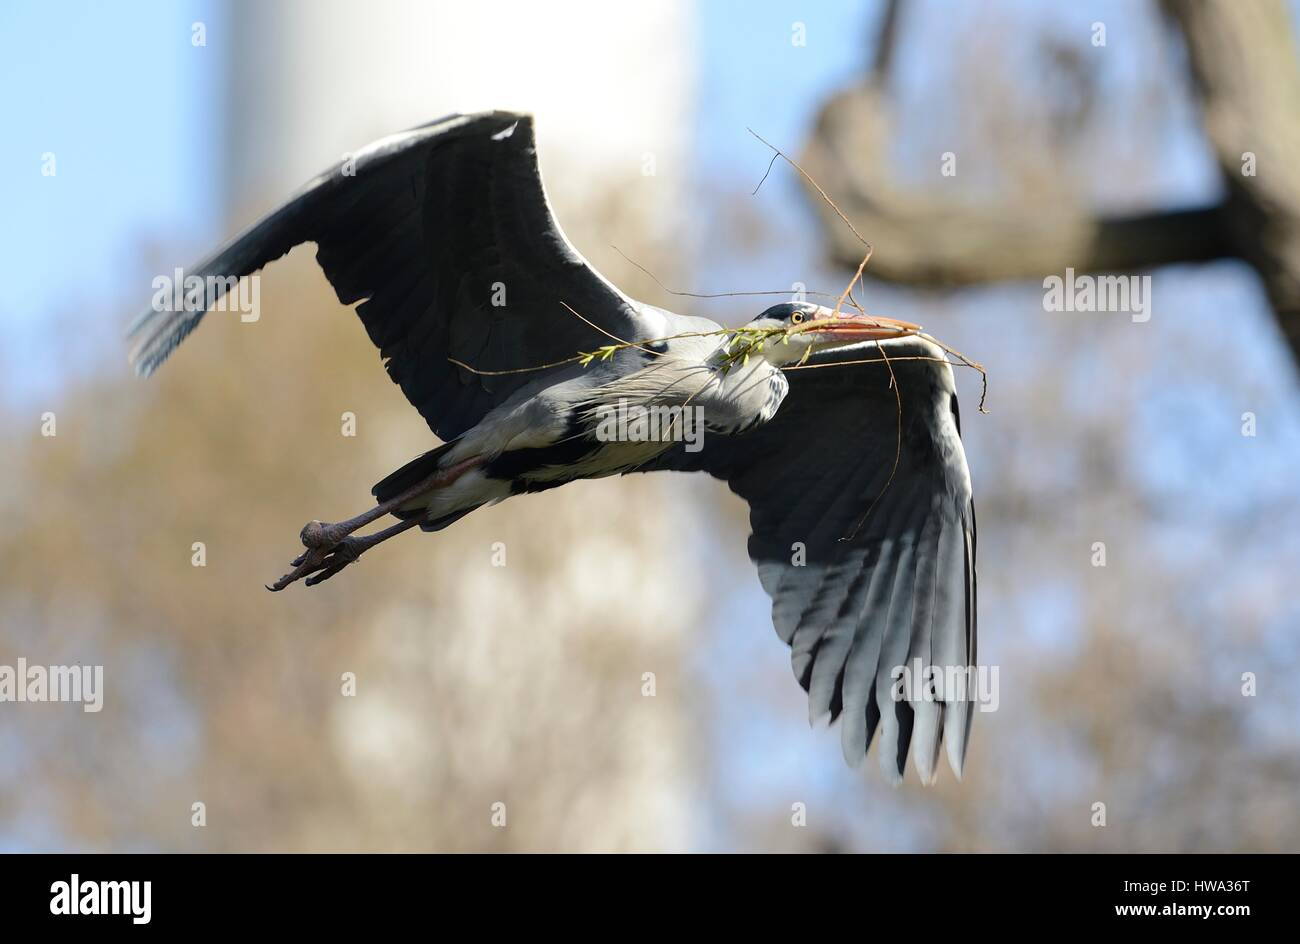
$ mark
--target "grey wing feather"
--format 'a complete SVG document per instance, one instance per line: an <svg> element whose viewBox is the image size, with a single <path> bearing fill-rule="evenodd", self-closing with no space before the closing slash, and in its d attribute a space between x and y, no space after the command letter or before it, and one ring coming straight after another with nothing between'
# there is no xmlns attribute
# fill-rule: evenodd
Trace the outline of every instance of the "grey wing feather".
<svg viewBox="0 0 1300 944"><path fill-rule="evenodd" d="M699 453L675 449L645 469L702 470L724 480L749 503L752 531L748 549L772 603L776 633L790 646L794 675L809 694L810 715L842 719L841 740L846 760L856 766L880 729L880 763L891 779L901 779L909 750L922 781L934 780L940 746L946 742L950 767L961 776L972 717L969 700L926 701L917 690L904 700L894 700L895 668L918 658L924 672L931 666L964 670L975 665L975 519L950 367L927 360L895 360L887 367L876 346L843 349L814 358L810 363L863 360L867 362L788 372L791 390L772 421L740 436L707 438ZM919 338L887 343L889 357L942 357L942 351Z"/></svg>
<svg viewBox="0 0 1300 944"><path fill-rule="evenodd" d="M474 425L491 408L540 376L536 372L489 377L451 365L450 357L483 371L513 370L553 362L608 342L607 337L569 313L564 302L613 335L634 339L643 335L638 306L592 269L567 240L552 215L538 171L532 118L521 114L496 112L446 118L376 142L311 182L294 197L188 273L214 285L197 310L149 310L129 330L136 343L131 360L144 376L157 369L227 289L224 280L249 275L303 242L316 242L318 261L343 304L361 303L356 310L394 381L442 439L452 439Z"/></svg>

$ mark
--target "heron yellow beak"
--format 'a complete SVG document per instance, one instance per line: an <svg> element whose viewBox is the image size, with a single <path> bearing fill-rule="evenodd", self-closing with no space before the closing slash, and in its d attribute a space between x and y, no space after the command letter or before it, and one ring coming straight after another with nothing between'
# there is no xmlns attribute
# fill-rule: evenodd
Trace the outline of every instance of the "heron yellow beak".
<svg viewBox="0 0 1300 944"><path fill-rule="evenodd" d="M800 325L800 333L813 332L821 338L842 342L852 342L905 337L919 333L922 329L920 325L880 316L853 314L835 315L832 309L822 309L826 313Z"/></svg>

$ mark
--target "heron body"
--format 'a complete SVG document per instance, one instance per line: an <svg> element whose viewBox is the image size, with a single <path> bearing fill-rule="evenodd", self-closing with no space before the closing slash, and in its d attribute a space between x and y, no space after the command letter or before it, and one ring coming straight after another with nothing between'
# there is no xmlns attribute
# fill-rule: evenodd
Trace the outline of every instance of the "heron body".
<svg viewBox="0 0 1300 944"><path fill-rule="evenodd" d="M317 178L289 202L229 243L191 273L220 293L304 241L317 243L317 258L343 304L353 304L393 379L443 443L377 482L374 507L344 522L307 524L300 535L306 548L272 590L303 579L310 586L336 575L372 546L413 527L438 532L480 507L581 479L659 470L702 471L723 480L750 505L750 551L814 718L840 719L845 760L858 763L879 730L881 769L901 780L909 752L923 781L933 781L942 744L954 773L961 774L973 714L968 694L934 690L897 694L899 666L971 671L976 664L975 522L952 373L941 351L908 323L799 303L771 306L733 336L708 319L681 315L629 299L594 270L567 241L553 217L538 173L531 117L494 112L448 118L381 140ZM136 371L152 374L218 300L211 290L198 306L155 305L132 325ZM668 419L660 423L620 425L627 413ZM389 515L398 522L364 537L356 532ZM606 346L600 358L577 356Z"/></svg>
<svg viewBox="0 0 1300 944"><path fill-rule="evenodd" d="M547 489L578 479L595 478L635 471L671 448L689 419L656 431L659 435L642 439L607 439L599 435L603 419L611 414L656 415L653 411L668 410L678 417L691 408L702 419L704 431L719 435L737 434L773 418L789 387L777 362L760 356L723 374L718 365L726 344L722 336L677 338L653 348L626 351L617 362L589 368L589 372L535 391L527 390L488 414L441 459L446 464L471 456L489 456L477 479L499 499L501 483L509 485L505 495ZM667 322L668 330L681 334L721 332L721 325L701 318L680 318L677 325ZM793 353L783 352L791 363L798 358L801 347ZM428 497L438 503L438 491Z"/></svg>

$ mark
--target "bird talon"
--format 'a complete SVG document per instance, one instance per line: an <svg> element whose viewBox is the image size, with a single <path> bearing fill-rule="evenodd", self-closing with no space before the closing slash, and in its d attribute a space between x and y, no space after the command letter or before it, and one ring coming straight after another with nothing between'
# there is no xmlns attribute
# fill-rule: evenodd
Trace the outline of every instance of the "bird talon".
<svg viewBox="0 0 1300 944"><path fill-rule="evenodd" d="M273 584L267 585L267 589L273 592L279 592L294 582L325 567L329 556L328 551L318 548L310 548L290 563L291 570L280 578Z"/></svg>
<svg viewBox="0 0 1300 944"><path fill-rule="evenodd" d="M310 547L290 563L291 570L273 584L265 585L270 592L279 592L294 582L305 578L305 586L314 586L328 579L358 559L365 547L364 542L352 537L348 537L328 547ZM304 542L308 541L308 531L312 524L303 529Z"/></svg>
<svg viewBox="0 0 1300 944"><path fill-rule="evenodd" d="M305 586L314 586L327 580L358 559L360 555L353 547L346 545L340 545L323 560L322 569L305 580Z"/></svg>
<svg viewBox="0 0 1300 944"><path fill-rule="evenodd" d="M289 573L280 578L273 584L265 584L266 589L272 592L279 592L286 588L294 580L293 574Z"/></svg>

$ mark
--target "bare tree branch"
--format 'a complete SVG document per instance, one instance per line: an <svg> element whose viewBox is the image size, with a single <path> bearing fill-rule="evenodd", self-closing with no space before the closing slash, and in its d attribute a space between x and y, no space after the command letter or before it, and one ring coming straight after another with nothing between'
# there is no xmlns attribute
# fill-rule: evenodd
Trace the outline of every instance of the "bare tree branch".
<svg viewBox="0 0 1300 944"><path fill-rule="evenodd" d="M1096 216L1080 206L1034 207L963 203L898 187L889 174L885 143L892 140L890 109L883 82L901 13L893 3L885 15L869 85L839 92L824 107L802 162L876 248L871 275L902 284L935 287L1018 279L1037 279L1071 266L1079 271L1133 271L1169 264L1237 256L1257 270L1293 353L1300 359L1300 161L1300 76L1293 33L1284 0L1253 0L1241 3L1164 0L1163 7L1186 38L1189 62L1204 111L1204 123L1229 195L1221 205L1167 210L1117 217ZM861 247L842 224L819 205L836 262L856 266Z"/></svg>
<svg viewBox="0 0 1300 944"><path fill-rule="evenodd" d="M875 56L873 63L873 81L877 87L884 88L888 82L898 31L898 22L901 4L901 0L886 0L885 8L882 12L877 36Z"/></svg>
<svg viewBox="0 0 1300 944"><path fill-rule="evenodd" d="M1017 279L1039 279L1070 266L1080 271L1135 270L1176 262L1208 260L1234 254L1225 235L1218 206L1111 218L1095 217L1075 207L1025 209L987 204L965 204L898 188L886 170L888 163L882 145L891 139L888 106L874 86L843 91L824 107L802 163L838 201L846 214L877 248L871 266L872 276L906 285L943 286ZM838 219L825 219L836 261L856 265L862 248Z"/></svg>
<svg viewBox="0 0 1300 944"><path fill-rule="evenodd" d="M1219 163L1228 192L1224 216L1236 251L1259 272L1281 327L1294 352L1300 359L1300 162L1300 81L1294 32L1283 0L1230 3L1215 3L1169 0L1162 5L1184 35L1195 85L1202 103L1204 127Z"/></svg>

